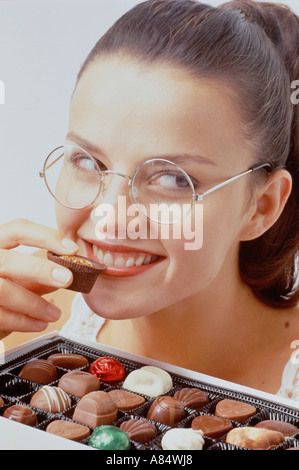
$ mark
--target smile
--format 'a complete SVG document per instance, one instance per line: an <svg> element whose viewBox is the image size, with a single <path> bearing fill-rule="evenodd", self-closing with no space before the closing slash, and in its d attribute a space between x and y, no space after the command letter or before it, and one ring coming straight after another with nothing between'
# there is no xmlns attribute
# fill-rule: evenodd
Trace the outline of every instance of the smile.
<svg viewBox="0 0 299 470"><path fill-rule="evenodd" d="M102 244L101 245L88 242L86 245L88 256L106 265L107 269L103 275L105 276L120 277L134 276L143 272L155 266L165 258L165 257L155 254L138 251L127 251L132 249L131 248L119 246L109 246Z"/></svg>

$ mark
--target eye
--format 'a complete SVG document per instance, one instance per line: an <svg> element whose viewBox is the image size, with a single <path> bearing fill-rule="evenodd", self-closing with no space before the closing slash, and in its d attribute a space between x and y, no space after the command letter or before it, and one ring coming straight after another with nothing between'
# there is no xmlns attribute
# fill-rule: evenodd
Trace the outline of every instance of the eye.
<svg viewBox="0 0 299 470"><path fill-rule="evenodd" d="M156 178L157 184L158 184L166 189L178 189L185 188L189 187L189 184L186 178L182 174L178 173L165 173L167 174L163 174Z"/></svg>
<svg viewBox="0 0 299 470"><path fill-rule="evenodd" d="M98 172L99 170L103 171L107 169L107 168L100 160L91 158L87 154L78 152L73 152L70 154L66 154L66 160L71 164L72 168L79 170L87 171L89 172L94 171Z"/></svg>

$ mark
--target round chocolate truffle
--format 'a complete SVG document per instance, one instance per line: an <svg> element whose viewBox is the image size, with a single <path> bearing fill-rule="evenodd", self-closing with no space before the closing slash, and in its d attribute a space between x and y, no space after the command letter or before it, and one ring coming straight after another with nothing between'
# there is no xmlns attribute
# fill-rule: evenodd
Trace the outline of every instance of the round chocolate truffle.
<svg viewBox="0 0 299 470"><path fill-rule="evenodd" d="M37 418L35 412L29 407L25 405L13 405L9 407L8 407L3 414L3 417L7 418L11 420L15 421L31 426L35 426L37 423Z"/></svg>
<svg viewBox="0 0 299 470"><path fill-rule="evenodd" d="M49 386L45 386L36 392L35 392L30 401L30 405L43 410L49 412L55 413L64 411L71 406L71 399L63 390L58 387Z"/></svg>
<svg viewBox="0 0 299 470"><path fill-rule="evenodd" d="M184 407L176 398L169 396L162 396L155 399L147 413L147 418L171 426L177 423L184 418L185 414Z"/></svg>
<svg viewBox="0 0 299 470"><path fill-rule="evenodd" d="M93 432L89 440L88 444L91 446L101 450L129 450L131 446L130 439L128 435L122 430L114 426L104 425L96 428Z"/></svg>
<svg viewBox="0 0 299 470"><path fill-rule="evenodd" d="M37 383L41 385L47 385L57 380L57 373L55 365L50 362L51 361L40 359L35 359L37 360L32 360L26 363L21 370L18 376L21 378Z"/></svg>
<svg viewBox="0 0 299 470"><path fill-rule="evenodd" d="M157 430L154 424L149 421L142 419L133 418L128 420L121 423L120 428L128 434L129 438L139 443L146 443L153 439L157 436Z"/></svg>

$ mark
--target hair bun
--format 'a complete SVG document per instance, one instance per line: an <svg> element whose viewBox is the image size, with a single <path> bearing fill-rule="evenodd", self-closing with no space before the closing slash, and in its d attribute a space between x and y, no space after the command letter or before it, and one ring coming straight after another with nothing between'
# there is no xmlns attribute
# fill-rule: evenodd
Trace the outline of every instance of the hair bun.
<svg viewBox="0 0 299 470"><path fill-rule="evenodd" d="M267 2L260 2L249 0L244 1L234 0L224 4L219 7L228 10L238 10L244 17L247 21L260 26L277 49L285 64L287 70L290 76L291 81L297 79L299 74L299 17L286 5L278 4Z"/></svg>

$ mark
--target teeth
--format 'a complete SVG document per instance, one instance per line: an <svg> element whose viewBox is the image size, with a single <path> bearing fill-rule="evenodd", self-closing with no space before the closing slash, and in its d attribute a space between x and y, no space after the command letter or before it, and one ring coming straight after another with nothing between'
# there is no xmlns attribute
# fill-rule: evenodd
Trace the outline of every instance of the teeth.
<svg viewBox="0 0 299 470"><path fill-rule="evenodd" d="M134 266L134 258L129 258L126 262L126 264L124 264L128 267L130 266Z"/></svg>
<svg viewBox="0 0 299 470"><path fill-rule="evenodd" d="M153 256L146 254L139 254L134 257L132 256L127 259L121 255L117 255L116 254L114 258L110 252L104 252L95 245L93 245L93 253L95 257L97 257L100 262L106 264L110 266L124 266L128 267L133 266L139 266L148 264L157 260L158 258L157 256Z"/></svg>
<svg viewBox="0 0 299 470"><path fill-rule="evenodd" d="M137 266L141 266L143 264L145 257L146 256L139 256L135 262L136 267Z"/></svg>
<svg viewBox="0 0 299 470"><path fill-rule="evenodd" d="M115 261L114 262L114 266L125 266L125 262L124 258L120 257L117 257Z"/></svg>
<svg viewBox="0 0 299 470"><path fill-rule="evenodd" d="M110 265L114 265L114 263L112 255L110 253L106 253L104 256L103 261L104 264Z"/></svg>

